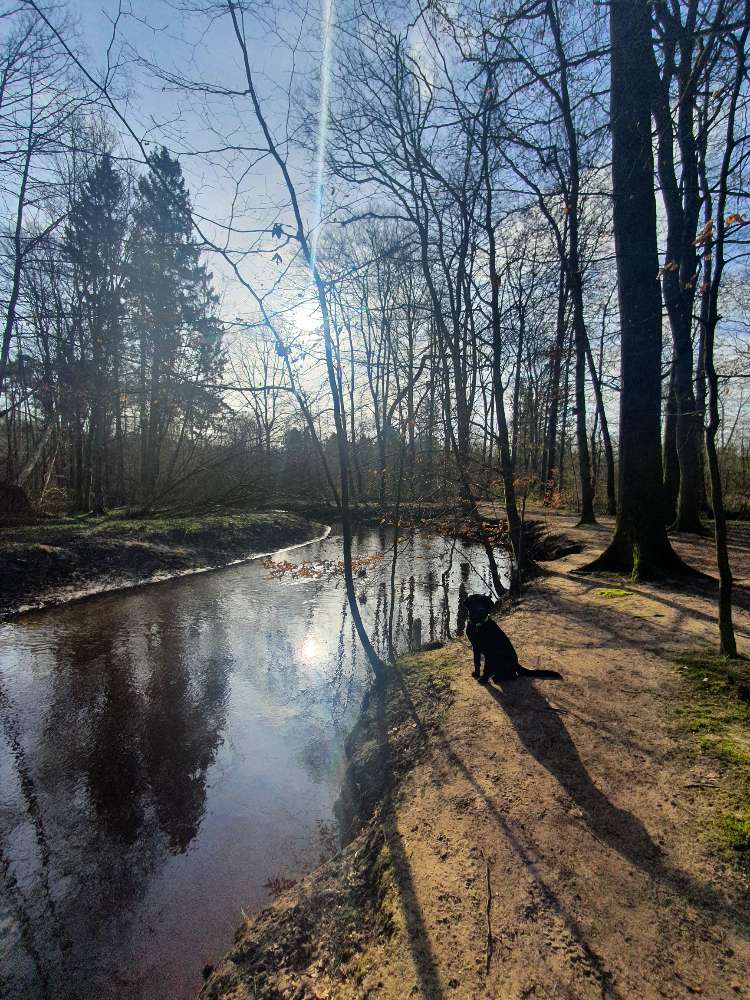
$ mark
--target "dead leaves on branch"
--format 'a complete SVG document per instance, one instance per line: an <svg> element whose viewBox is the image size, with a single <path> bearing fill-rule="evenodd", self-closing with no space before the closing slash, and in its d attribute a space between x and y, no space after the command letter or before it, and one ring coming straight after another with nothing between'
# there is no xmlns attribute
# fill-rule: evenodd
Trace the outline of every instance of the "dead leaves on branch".
<svg viewBox="0 0 750 1000"><path fill-rule="evenodd" d="M714 219L709 219L698 233L694 241L694 246L707 246L712 242L714 235ZM738 212L728 214L724 220L724 230L732 228L746 225L747 221L742 214Z"/></svg>
<svg viewBox="0 0 750 1000"><path fill-rule="evenodd" d="M715 226L713 218L709 218L697 234L693 242L694 246L703 249L702 258L705 266L709 265L714 257L711 252L715 238ZM725 217L723 226L725 234L730 229L735 230L745 226L749 223L740 212L732 212ZM667 260L657 273L657 280L661 280L667 274L680 272L680 264L674 260ZM697 272L684 282L683 288L691 288L695 286L698 276ZM705 281L699 290L703 293L709 288Z"/></svg>

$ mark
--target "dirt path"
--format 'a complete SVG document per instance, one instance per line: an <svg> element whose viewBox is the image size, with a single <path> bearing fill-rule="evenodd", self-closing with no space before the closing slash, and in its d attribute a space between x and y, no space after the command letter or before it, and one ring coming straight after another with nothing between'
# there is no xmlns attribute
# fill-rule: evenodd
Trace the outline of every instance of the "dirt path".
<svg viewBox="0 0 750 1000"><path fill-rule="evenodd" d="M526 680L487 689L472 680L470 648L464 639L433 655L454 664L452 703L436 723L424 706L413 704L412 724L427 740L427 752L396 789L394 805L379 816L393 872L376 905L392 911L386 930L367 934L353 957L335 968L311 960L304 976L285 977L279 992L254 992L246 979L217 978L206 996L328 998L547 1000L721 998L750 997L750 947L747 934L748 906L741 884L705 851L694 832L700 780L695 761L670 732L670 700L679 681L669 653L715 643L714 604L704 587L681 591L568 575L607 541L607 528L577 533L569 519L558 517L559 528L585 541L587 551L556 563L503 622L526 667L549 666L564 674L563 682ZM710 542L677 543L685 555L710 567ZM739 647L750 651L750 615L737 611ZM246 952L256 933L251 922L241 934ZM627 587L629 597L601 593Z"/></svg>

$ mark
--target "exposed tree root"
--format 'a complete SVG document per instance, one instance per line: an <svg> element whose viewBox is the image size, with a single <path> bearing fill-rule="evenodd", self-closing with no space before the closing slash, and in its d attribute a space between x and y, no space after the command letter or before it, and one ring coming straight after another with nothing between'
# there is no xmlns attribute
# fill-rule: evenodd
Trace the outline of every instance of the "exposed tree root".
<svg viewBox="0 0 750 1000"><path fill-rule="evenodd" d="M609 572L631 576L634 580L657 579L680 577L699 579L707 579L704 574L684 562L669 544L658 546L656 552L652 549L647 555L635 544L616 534L606 549L597 558L574 571L579 574L599 572Z"/></svg>

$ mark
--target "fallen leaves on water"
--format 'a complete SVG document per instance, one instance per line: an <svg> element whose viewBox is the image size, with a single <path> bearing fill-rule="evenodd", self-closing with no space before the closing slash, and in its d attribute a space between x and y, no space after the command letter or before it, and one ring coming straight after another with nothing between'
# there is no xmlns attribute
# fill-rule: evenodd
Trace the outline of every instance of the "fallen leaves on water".
<svg viewBox="0 0 750 1000"><path fill-rule="evenodd" d="M275 561L268 558L262 561L262 566L269 571L272 578L279 578L288 577L292 579L319 579L329 576L344 575L344 560L338 559L309 560L301 562L292 562L288 560ZM375 553L366 557L352 559L352 568L354 576L365 576L369 567L383 560L383 553Z"/></svg>

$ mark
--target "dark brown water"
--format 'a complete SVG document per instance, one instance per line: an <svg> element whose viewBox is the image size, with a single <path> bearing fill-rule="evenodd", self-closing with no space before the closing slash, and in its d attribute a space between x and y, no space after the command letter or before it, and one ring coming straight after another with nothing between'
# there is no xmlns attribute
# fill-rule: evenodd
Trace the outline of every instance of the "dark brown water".
<svg viewBox="0 0 750 1000"><path fill-rule="evenodd" d="M99 1000L184 1000L199 989L202 968L227 950L242 915L267 903L269 879L296 877L313 867L331 843L344 737L355 719L369 674L354 634L340 578L274 577L257 561L222 570L29 614L0 630L0 995L15 1000ZM481 551L423 535L404 545L397 563L392 616L395 645L403 650L415 616L422 620L422 641L442 638L456 629L460 591L482 588L487 575ZM387 554L356 581L362 611L378 650L385 654L391 603L391 534L368 528L358 534L354 555ZM340 559L340 538L333 536L274 558L295 561Z"/></svg>

